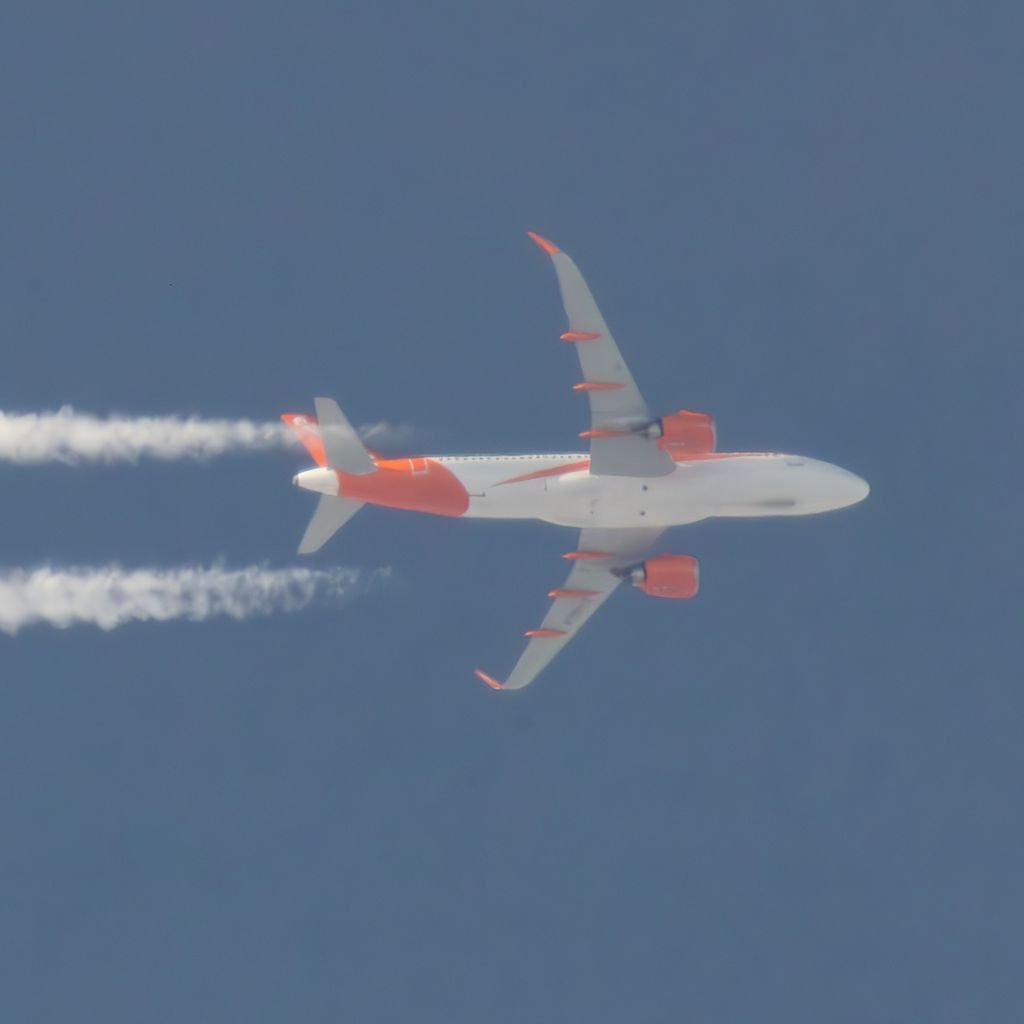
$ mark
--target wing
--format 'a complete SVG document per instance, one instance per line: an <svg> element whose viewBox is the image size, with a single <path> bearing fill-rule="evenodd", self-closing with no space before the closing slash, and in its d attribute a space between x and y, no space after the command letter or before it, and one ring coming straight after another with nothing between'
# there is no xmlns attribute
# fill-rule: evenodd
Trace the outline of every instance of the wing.
<svg viewBox="0 0 1024 1024"><path fill-rule="evenodd" d="M587 392L590 403L591 427L580 435L591 440L591 472L595 474L625 476L659 476L672 472L674 464L670 456L660 449L655 439L636 433L652 423L649 410L583 277L573 260L554 245L532 231L528 236L552 258L568 323L568 330L561 335L562 339L574 343L580 360L583 379L575 388Z"/></svg>
<svg viewBox="0 0 1024 1024"><path fill-rule="evenodd" d="M549 592L553 601L540 627L524 634L530 638L525 650L507 680L502 683L480 670L475 670L478 677L494 689L520 689L530 684L536 677L567 644L619 585L623 580L613 570L631 567L642 553L654 544L663 531L659 529L585 529L581 531L577 550L563 557L573 560L573 567L563 587Z"/></svg>

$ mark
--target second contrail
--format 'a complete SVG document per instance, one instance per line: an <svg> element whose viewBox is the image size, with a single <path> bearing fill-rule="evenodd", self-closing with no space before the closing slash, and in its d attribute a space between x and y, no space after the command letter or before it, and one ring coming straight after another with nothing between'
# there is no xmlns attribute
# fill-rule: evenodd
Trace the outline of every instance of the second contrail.
<svg viewBox="0 0 1024 1024"><path fill-rule="evenodd" d="M197 622L223 617L239 620L279 613L296 612L319 600L335 606L365 591L373 581L388 576L387 568L368 573L353 569L337 568L318 570L303 568L272 569L261 565L229 570L222 566L187 566L168 569L125 569L117 565L101 567L49 567L0 570L0 633L15 634L27 626L42 624L62 628L86 623L108 631L128 622L182 620Z"/></svg>

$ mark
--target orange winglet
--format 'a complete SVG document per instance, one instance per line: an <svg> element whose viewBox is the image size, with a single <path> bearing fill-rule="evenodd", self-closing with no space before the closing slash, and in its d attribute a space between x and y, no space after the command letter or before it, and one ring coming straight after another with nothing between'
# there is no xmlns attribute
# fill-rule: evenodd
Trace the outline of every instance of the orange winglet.
<svg viewBox="0 0 1024 1024"><path fill-rule="evenodd" d="M501 690L505 688L502 683L485 673L480 669L474 669L474 674L484 683L494 690Z"/></svg>
<svg viewBox="0 0 1024 1024"><path fill-rule="evenodd" d="M528 237L544 251L552 255L557 254L561 251L555 245L538 234L529 230L527 233Z"/></svg>
<svg viewBox="0 0 1024 1024"><path fill-rule="evenodd" d="M624 384L607 382L584 381L573 385L573 390L585 392L596 391L612 391L624 388Z"/></svg>
<svg viewBox="0 0 1024 1024"><path fill-rule="evenodd" d="M597 439L627 437L632 435L630 431L622 431L602 429L592 429L580 432L578 436L583 439Z"/></svg>
<svg viewBox="0 0 1024 1024"><path fill-rule="evenodd" d="M542 628L525 631L524 636L534 638L556 638L566 635L566 631L555 629Z"/></svg>
<svg viewBox="0 0 1024 1024"><path fill-rule="evenodd" d="M588 598L598 596L600 592L599 591L584 589L555 589L548 592L549 598Z"/></svg>
<svg viewBox="0 0 1024 1024"><path fill-rule="evenodd" d="M602 336L598 333L574 331L566 331L559 336L561 340L569 342L578 342L596 340Z"/></svg>
<svg viewBox="0 0 1024 1024"><path fill-rule="evenodd" d="M614 557L612 553L596 551L578 550L564 554L563 558L569 560L596 560Z"/></svg>

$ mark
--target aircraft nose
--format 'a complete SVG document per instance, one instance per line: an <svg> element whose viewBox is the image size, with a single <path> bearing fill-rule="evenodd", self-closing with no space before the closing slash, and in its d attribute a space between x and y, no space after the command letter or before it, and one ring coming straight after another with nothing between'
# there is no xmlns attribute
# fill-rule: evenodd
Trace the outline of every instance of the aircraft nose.
<svg viewBox="0 0 1024 1024"><path fill-rule="evenodd" d="M847 505L852 505L861 502L867 497L870 492L870 486L865 480L853 473L848 471L843 471L843 489Z"/></svg>

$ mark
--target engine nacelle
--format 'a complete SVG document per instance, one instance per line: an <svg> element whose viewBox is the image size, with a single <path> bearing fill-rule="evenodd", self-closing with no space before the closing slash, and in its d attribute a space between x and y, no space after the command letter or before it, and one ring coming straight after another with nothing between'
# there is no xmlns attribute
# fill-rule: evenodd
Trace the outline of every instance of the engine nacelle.
<svg viewBox="0 0 1024 1024"><path fill-rule="evenodd" d="M655 436L659 437L658 446L670 453L709 453L715 450L715 432L713 419L709 414L683 410L658 419L654 425Z"/></svg>
<svg viewBox="0 0 1024 1024"><path fill-rule="evenodd" d="M648 595L662 598L685 599L694 597L698 591L699 583L699 568L697 559L691 556L663 554L647 560L634 570L631 575L632 583Z"/></svg>

